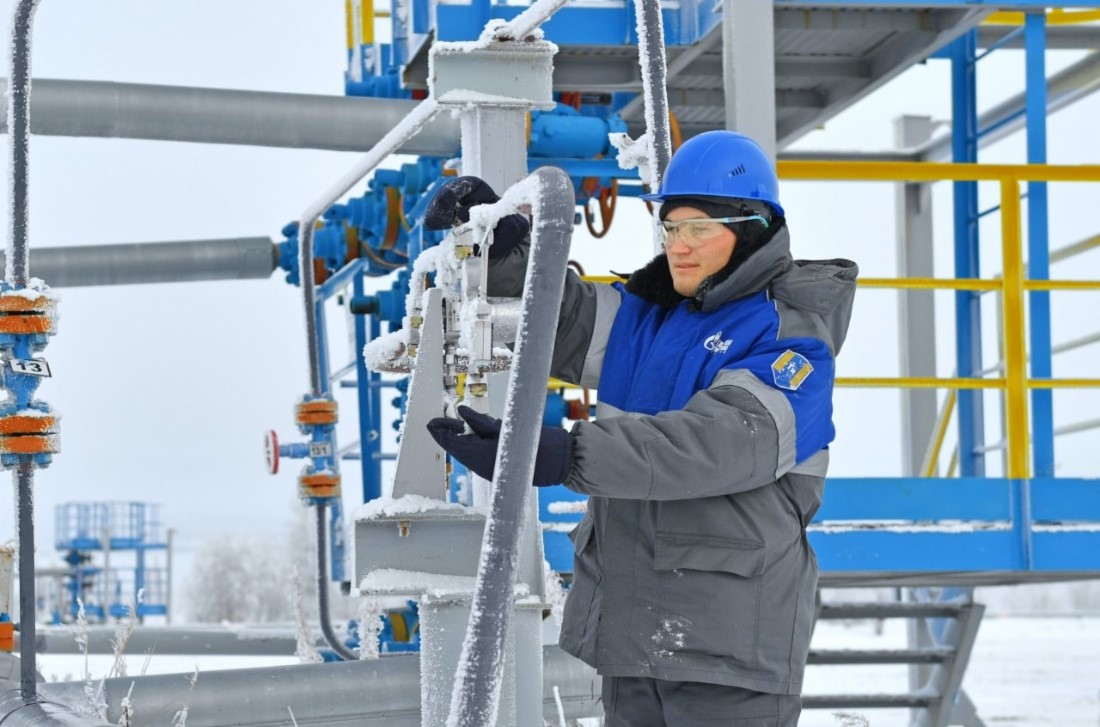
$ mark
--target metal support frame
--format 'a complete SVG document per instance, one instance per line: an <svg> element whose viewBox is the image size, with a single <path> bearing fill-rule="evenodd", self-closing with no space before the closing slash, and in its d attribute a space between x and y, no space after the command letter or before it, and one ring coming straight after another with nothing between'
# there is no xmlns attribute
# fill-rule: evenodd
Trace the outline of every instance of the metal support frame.
<svg viewBox="0 0 1100 727"><path fill-rule="evenodd" d="M722 29L723 51L722 55L725 105L725 124L727 129L734 130L753 138L774 161L777 152L776 125L775 43L774 21L775 13L773 0L742 0L723 3Z"/></svg>
<svg viewBox="0 0 1100 727"><path fill-rule="evenodd" d="M1024 27L1026 59L1027 159L1030 164L1045 164L1047 160L1046 116L1047 112L1047 85L1045 69L1045 13L1027 13ZM1045 182L1028 182L1028 277L1033 280L1048 280L1050 262L1048 212L1048 188ZM1033 452L1033 467L1036 477L1054 477L1053 391L1037 389L1031 392L1031 432ZM1029 295L1029 336L1032 379L1050 378L1052 374L1051 311L1049 291L1032 291Z"/></svg>
<svg viewBox="0 0 1100 727"><path fill-rule="evenodd" d="M927 183L903 183L896 186L897 269L898 277L930 278L934 276L931 185ZM899 292L899 351L901 376L936 376L936 329L934 291L911 290ZM901 392L902 455L903 473L910 476L922 475L926 449L936 429L937 413L937 395L935 391L906 390ZM931 138L933 124L930 117L904 116L895 122L895 140L898 148L911 148L922 144Z"/></svg>
<svg viewBox="0 0 1100 727"><path fill-rule="evenodd" d="M958 163L977 163L976 52L976 32L968 31L951 45L953 113L953 162ZM955 278L975 278L980 276L977 182L959 181L954 184L955 247ZM982 370L982 347L980 299L975 292L957 291L956 296L956 370L959 377L972 377ZM963 476L983 476L985 472L985 456L977 450L984 445L984 409L981 392L960 390L958 396L960 471Z"/></svg>

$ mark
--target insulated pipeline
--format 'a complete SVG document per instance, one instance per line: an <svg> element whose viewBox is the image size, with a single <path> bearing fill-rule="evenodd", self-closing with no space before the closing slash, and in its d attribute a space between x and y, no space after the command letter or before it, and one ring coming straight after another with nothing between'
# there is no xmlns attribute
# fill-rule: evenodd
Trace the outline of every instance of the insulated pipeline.
<svg viewBox="0 0 1100 727"><path fill-rule="evenodd" d="M268 237L222 239L35 248L35 272L37 277L48 280L51 288L253 279L269 279L276 266L277 253L274 241Z"/></svg>
<svg viewBox="0 0 1100 727"><path fill-rule="evenodd" d="M569 244L572 233L575 201L573 185L564 171L554 167L542 167L520 183L533 190L533 230L529 264L524 285L523 304L496 463L491 508L485 528L471 614L454 685L448 727L482 727L495 723L504 659L504 641L514 609L514 585L527 501L531 494L535 451L539 440L545 404L545 383L549 376L554 339L568 260Z"/></svg>
<svg viewBox="0 0 1100 727"><path fill-rule="evenodd" d="M131 139L358 152L367 152L418 105L411 100L262 92L254 91L54 79L34 79L31 131L35 136L52 136ZM450 157L459 150L459 124L447 114L434 120L421 134L403 141L401 152L406 154Z"/></svg>

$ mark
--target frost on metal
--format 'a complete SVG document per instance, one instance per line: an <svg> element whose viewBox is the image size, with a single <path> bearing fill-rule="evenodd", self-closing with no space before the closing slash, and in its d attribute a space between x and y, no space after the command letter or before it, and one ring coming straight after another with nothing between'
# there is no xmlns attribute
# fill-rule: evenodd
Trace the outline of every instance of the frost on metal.
<svg viewBox="0 0 1100 727"><path fill-rule="evenodd" d="M484 513L455 503L449 503L433 498L412 494L397 498L381 497L359 505L352 514L353 519L357 521L380 519L416 514L468 514L473 512Z"/></svg>
<svg viewBox="0 0 1100 727"><path fill-rule="evenodd" d="M314 635L309 625L309 620L306 610L306 597L298 568L294 566L292 573L292 592L294 601L296 626L295 635L296 648L295 655L304 663L321 663L323 658L315 645Z"/></svg>
<svg viewBox="0 0 1100 727"><path fill-rule="evenodd" d="M671 146L669 126L667 92L665 81L667 74L663 45L663 18L658 0L638 0L635 4L636 31L638 38L638 49L643 91L646 128L652 150L652 163L649 179L643 178L654 192L658 191L663 164L671 157ZM647 17L651 19L655 27L648 27ZM651 47L651 39L656 40L658 47ZM647 8L652 11L655 5L655 12L647 12Z"/></svg>
<svg viewBox="0 0 1100 727"><path fill-rule="evenodd" d="M379 658L379 636L383 627L383 615L384 611L382 601L377 598L365 598L360 603L358 610L358 630L360 642L359 649L359 660L373 660Z"/></svg>

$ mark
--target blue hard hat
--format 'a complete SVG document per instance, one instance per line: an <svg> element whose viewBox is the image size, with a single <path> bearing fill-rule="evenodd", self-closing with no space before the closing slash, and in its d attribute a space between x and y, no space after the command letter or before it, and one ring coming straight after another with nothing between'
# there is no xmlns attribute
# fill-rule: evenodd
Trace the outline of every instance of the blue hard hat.
<svg viewBox="0 0 1100 727"><path fill-rule="evenodd" d="M778 182L774 164L760 146L752 139L742 134L730 131L719 130L704 132L684 142L672 157L656 193L641 195L642 200L661 202L674 197L718 197L756 200L768 203L780 217L785 214L778 197Z"/></svg>

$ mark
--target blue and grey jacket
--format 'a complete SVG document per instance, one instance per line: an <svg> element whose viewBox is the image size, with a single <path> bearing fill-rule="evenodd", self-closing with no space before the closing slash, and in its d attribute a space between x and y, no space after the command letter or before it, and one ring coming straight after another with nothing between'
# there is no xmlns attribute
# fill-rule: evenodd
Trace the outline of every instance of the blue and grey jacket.
<svg viewBox="0 0 1100 727"><path fill-rule="evenodd" d="M573 533L575 564L560 640L562 648L609 676L635 676L725 684L770 693L800 694L813 620L818 566L805 530L820 505L834 428L831 419L835 356L846 334L858 268L848 260L792 261L785 227L773 239L712 288L704 284L696 298L662 305L617 285L592 284L571 275L567 279L555 346L553 374L563 379L598 389L598 418L574 425L574 462L565 486L590 496L588 512ZM516 293L527 249L522 247L492 267L493 293Z"/></svg>

